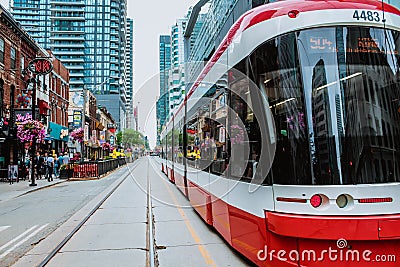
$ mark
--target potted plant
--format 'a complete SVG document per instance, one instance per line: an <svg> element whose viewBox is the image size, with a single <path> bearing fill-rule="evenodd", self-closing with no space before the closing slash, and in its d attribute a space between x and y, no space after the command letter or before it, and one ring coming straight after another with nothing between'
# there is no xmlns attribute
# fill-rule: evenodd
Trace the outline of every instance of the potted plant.
<svg viewBox="0 0 400 267"><path fill-rule="evenodd" d="M59 178L62 179L68 179L69 177L68 178L68 173L69 165L68 164L64 164L60 166L60 174Z"/></svg>

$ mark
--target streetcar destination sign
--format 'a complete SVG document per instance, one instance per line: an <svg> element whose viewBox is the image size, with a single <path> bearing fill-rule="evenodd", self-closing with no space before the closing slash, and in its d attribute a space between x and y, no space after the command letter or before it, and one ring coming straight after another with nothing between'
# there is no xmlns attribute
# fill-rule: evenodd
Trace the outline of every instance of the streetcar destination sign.
<svg viewBox="0 0 400 267"><path fill-rule="evenodd" d="M51 60L47 58L38 58L31 60L28 66L29 70L35 74L40 75L45 75L50 73L53 69L53 65Z"/></svg>

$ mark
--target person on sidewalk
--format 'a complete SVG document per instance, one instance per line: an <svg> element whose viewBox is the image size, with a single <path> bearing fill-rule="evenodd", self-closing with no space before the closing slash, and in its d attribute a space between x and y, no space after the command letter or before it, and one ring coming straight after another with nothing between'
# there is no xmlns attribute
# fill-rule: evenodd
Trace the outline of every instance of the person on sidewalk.
<svg viewBox="0 0 400 267"><path fill-rule="evenodd" d="M52 176L53 171L54 159L52 156L48 156L48 154L46 151L44 161L46 169L46 177L49 182L52 181L53 181L53 174Z"/></svg>
<svg viewBox="0 0 400 267"><path fill-rule="evenodd" d="M13 175L12 170L10 167L8 171L8 176L10 184L10 185L13 184Z"/></svg>
<svg viewBox="0 0 400 267"><path fill-rule="evenodd" d="M44 166L43 165L43 158L41 157L39 152L36 152L36 155L33 160L34 168L34 169L36 173L36 179L41 179L42 177L42 170Z"/></svg>
<svg viewBox="0 0 400 267"><path fill-rule="evenodd" d="M57 179L59 177L60 169L61 166L63 161L63 157L61 153L57 158L57 155L56 155L54 163L54 174Z"/></svg>
<svg viewBox="0 0 400 267"><path fill-rule="evenodd" d="M65 152L64 155L63 160L63 164L68 164L70 160L70 159L67 152Z"/></svg>

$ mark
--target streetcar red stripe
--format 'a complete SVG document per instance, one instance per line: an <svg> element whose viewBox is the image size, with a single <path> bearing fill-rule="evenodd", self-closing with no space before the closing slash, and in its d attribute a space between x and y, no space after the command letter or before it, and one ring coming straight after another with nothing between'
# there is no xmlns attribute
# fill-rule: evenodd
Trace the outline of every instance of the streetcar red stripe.
<svg viewBox="0 0 400 267"><path fill-rule="evenodd" d="M281 197L277 197L276 200L282 202L289 202L294 203L292 202L299 203L307 203L307 199L295 198L289 198Z"/></svg>
<svg viewBox="0 0 400 267"><path fill-rule="evenodd" d="M385 197L387 198L369 198L359 199L358 202L361 203L367 203L365 204L372 203L378 203L393 202L393 198L389 197Z"/></svg>

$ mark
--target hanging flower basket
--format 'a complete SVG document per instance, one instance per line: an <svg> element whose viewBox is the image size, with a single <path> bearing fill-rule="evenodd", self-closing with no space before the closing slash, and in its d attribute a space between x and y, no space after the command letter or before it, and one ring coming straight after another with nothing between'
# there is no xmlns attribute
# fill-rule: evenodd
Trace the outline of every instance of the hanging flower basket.
<svg viewBox="0 0 400 267"><path fill-rule="evenodd" d="M30 95L23 92L21 92L21 93L17 95L16 100L16 104L22 108L26 108L30 105L30 101L31 99Z"/></svg>
<svg viewBox="0 0 400 267"><path fill-rule="evenodd" d="M84 132L83 128L78 128L73 131L72 130L71 136L73 141L82 142L84 139Z"/></svg>
<svg viewBox="0 0 400 267"><path fill-rule="evenodd" d="M104 151L110 151L111 147L111 145L110 144L106 142L107 143L103 143L101 146Z"/></svg>
<svg viewBox="0 0 400 267"><path fill-rule="evenodd" d="M41 122L34 120L32 120L32 116L30 114L26 114L25 116L18 114L17 117L16 121L17 127L17 138L23 143L29 143L33 142L33 138L36 137L36 143L43 143L46 135L46 131L44 126Z"/></svg>

